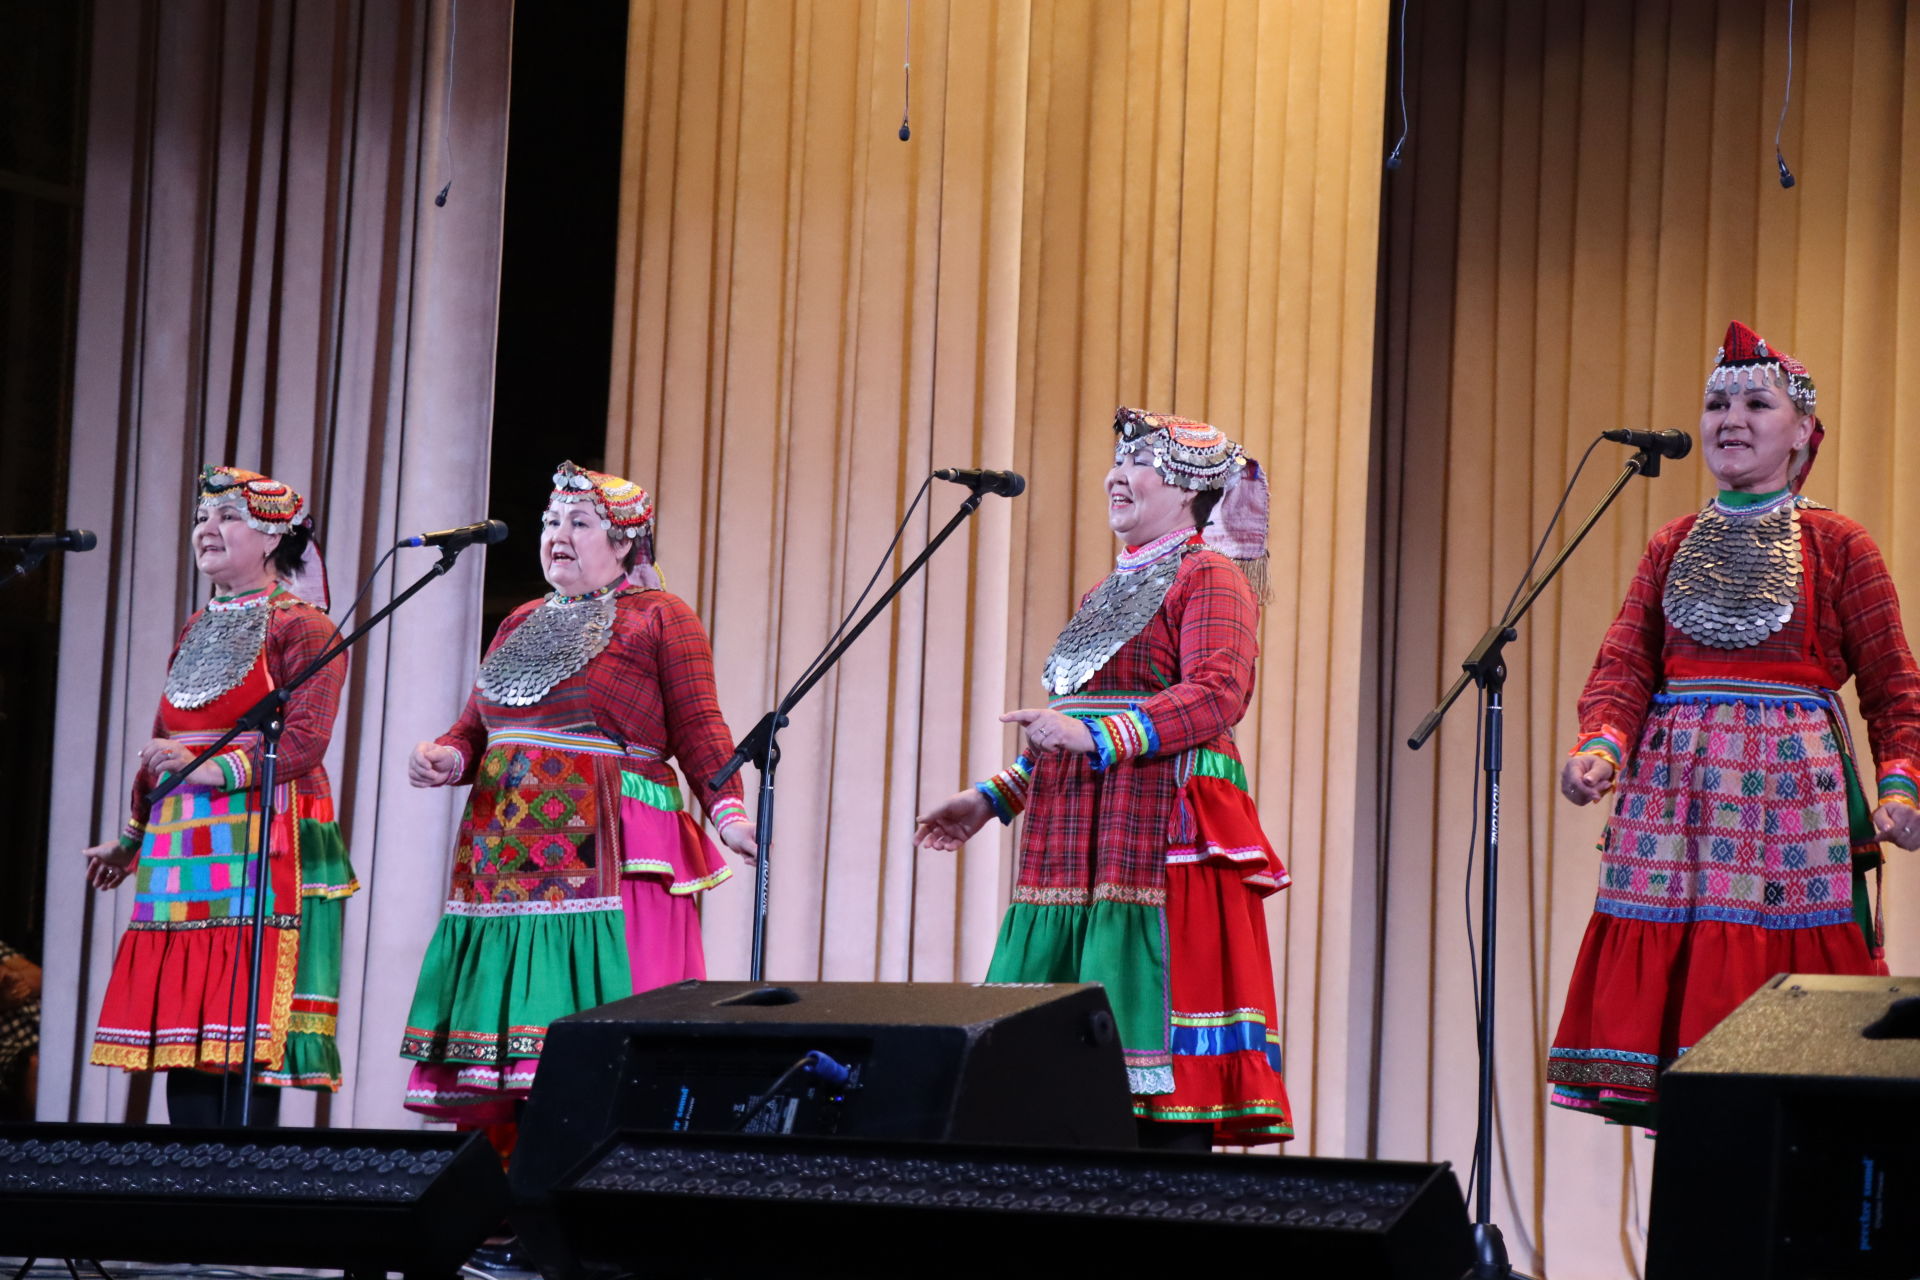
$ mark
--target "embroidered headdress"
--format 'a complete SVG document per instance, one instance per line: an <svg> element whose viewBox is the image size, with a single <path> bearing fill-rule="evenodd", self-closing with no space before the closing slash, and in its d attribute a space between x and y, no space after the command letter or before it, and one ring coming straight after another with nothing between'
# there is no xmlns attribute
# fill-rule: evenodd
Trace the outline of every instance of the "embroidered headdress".
<svg viewBox="0 0 1920 1280"><path fill-rule="evenodd" d="M1167 484L1190 490L1224 491L1201 535L1207 545L1234 560L1248 578L1261 602L1266 601L1266 541L1269 518L1269 486L1263 470L1243 449L1212 424L1123 406L1117 410L1113 427L1119 438L1117 450L1123 453L1147 452L1147 461Z"/></svg>
<svg viewBox="0 0 1920 1280"><path fill-rule="evenodd" d="M244 511L247 524L264 534L286 534L292 530L304 506L302 497L287 485L259 473L222 465L206 465L201 470L198 505L204 507L230 502ZM303 522L311 529L311 517Z"/></svg>
<svg viewBox="0 0 1920 1280"><path fill-rule="evenodd" d="M298 529L307 540L301 567L282 583L286 590L324 611L329 607L326 573L318 542L313 538L315 523L311 514L303 516L304 498L289 486L263 474L229 466L208 464L201 469L198 488L197 508L231 504L241 510L246 524L265 535L292 535Z"/></svg>
<svg viewBox="0 0 1920 1280"><path fill-rule="evenodd" d="M657 588L662 584L653 565L654 548L655 507L648 493L637 484L624 478L579 467L570 461L563 461L553 475L552 502L588 502L610 535L630 539L644 539L629 567L628 577L636 585Z"/></svg>
<svg viewBox="0 0 1920 1280"><path fill-rule="evenodd" d="M1815 416L1817 399L1814 383L1805 366L1786 353L1771 348L1764 338L1739 321L1730 322L1706 385L1706 392L1735 392L1765 386L1781 389L1801 413ZM1801 490L1824 435L1824 428L1816 415L1806 449L1806 457L1791 481L1795 492Z"/></svg>

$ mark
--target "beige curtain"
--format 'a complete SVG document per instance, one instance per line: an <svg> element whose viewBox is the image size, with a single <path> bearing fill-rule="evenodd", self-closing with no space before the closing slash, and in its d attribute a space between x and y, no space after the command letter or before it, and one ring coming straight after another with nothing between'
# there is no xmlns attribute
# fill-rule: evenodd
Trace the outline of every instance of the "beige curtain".
<svg viewBox="0 0 1920 1280"><path fill-rule="evenodd" d="M101 533L101 549L65 566L40 1107L43 1118L116 1119L128 1114L127 1076L83 1064L130 893L101 896L84 889L78 851L124 823L134 750L149 734L169 648L184 618L207 597L185 548L194 476L205 460L262 469L302 490L317 513L337 608L400 533L459 522L484 508L499 248L510 5L495 1L451 3L255 4L234 0L145 1L95 9L74 419L70 518ZM406 788L396 765L410 744L444 726L464 696L478 647L480 564L472 552L447 580L433 585L357 653L328 762L363 893L349 903L340 1033L347 1089L328 1102L332 1124L401 1124L405 1066L396 1053L413 977L443 894L456 796ZM405 557L371 594L376 606L428 566ZM310 1093L285 1108L290 1124L313 1114ZM456 182L443 208L431 197L449 177Z"/></svg>
<svg viewBox="0 0 1920 1280"><path fill-rule="evenodd" d="M1300 882L1269 907L1292 1087L1308 1152L1364 1147L1375 939L1372 874L1350 852L1372 844L1372 756L1361 729L1372 696L1362 644L1386 3L986 0L912 5L893 0L793 3L636 0L631 9L626 152L609 462L657 490L669 586L692 600L712 629L723 705L736 734L748 728L811 659L866 580L922 479L935 466L1014 467L1031 480L1024 498L989 502L797 712L782 742L769 972L783 978L977 980L984 974L1009 885L1012 839L983 833L959 857L911 852L916 809L1003 765L1016 748L998 713L1039 700L1039 668L1078 597L1112 565L1100 480L1110 465L1112 409L1128 402L1210 419L1246 443L1274 475L1273 602L1264 614L1262 681L1240 738L1268 827ZM706 945L715 977L745 973L752 893L736 884L709 896ZM903 566L957 504L958 491L939 485L888 568ZM911 48L912 141L899 142L903 56Z"/></svg>
<svg viewBox="0 0 1920 1280"><path fill-rule="evenodd" d="M1388 777L1386 970L1379 1097L1380 1155L1467 1157L1473 1128L1473 1025L1463 891L1474 739L1471 704L1459 708L1430 749L1416 756L1395 746L1453 677L1456 663L1503 607L1580 451L1605 427L1693 428L1706 371L1729 318L1742 318L1811 367L1829 434L1807 493L1861 520L1878 538L1909 601L1920 599L1920 528L1895 484L1914 445L1901 424L1904 331L1919 299L1920 25L1903 4L1840 0L1797 7L1794 98L1781 143L1800 183L1780 188L1771 147L1787 62L1787 4L1443 0L1413 6L1408 45L1416 123L1410 164L1389 182L1382 591ZM1558 802L1553 783L1574 730L1574 701L1649 534L1712 493L1704 467L1688 458L1654 481L1636 481L1526 620L1510 653L1499 981L1497 1216L1523 1269L1559 1280L1639 1275L1653 1144L1548 1104L1540 1078L1596 883L1600 813ZM1897 974L1920 967L1920 886L1897 850L1887 882L1891 964ZM1604 444L1574 493L1569 516L1581 517L1618 473L1625 452Z"/></svg>

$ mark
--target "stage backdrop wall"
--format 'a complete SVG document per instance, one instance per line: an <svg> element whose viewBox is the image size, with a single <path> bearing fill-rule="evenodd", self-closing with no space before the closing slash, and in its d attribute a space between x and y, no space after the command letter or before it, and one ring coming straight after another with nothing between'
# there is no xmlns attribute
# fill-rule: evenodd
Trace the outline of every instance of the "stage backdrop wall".
<svg viewBox="0 0 1920 1280"><path fill-rule="evenodd" d="M917 809L1002 766L1017 748L999 713L1040 701L1039 668L1080 595L1112 566L1101 479L1111 464L1115 405L1143 405L1218 422L1266 464L1273 478L1272 579L1257 699L1239 734L1261 808L1299 883L1269 904L1290 1082L1307 1152L1364 1148L1375 950L1373 841L1363 613L1386 4L990 0L912 5L895 3L636 0L631 9L621 250L609 461L657 492L669 586L692 600L712 629L723 706L736 732L749 728L814 656L873 570L922 479L935 466L1013 467L1030 478L1025 497L988 503L792 718L780 778L769 974L781 978L980 980L1010 886L1011 839L984 832L960 856L912 852ZM737 883L708 896L708 960L717 977L745 972L752 893ZM960 491L940 484L888 567L903 566L957 505ZM903 54L911 47L912 141L900 142Z"/></svg>
<svg viewBox="0 0 1920 1280"><path fill-rule="evenodd" d="M1465 1158L1473 1127L1473 1020L1463 892L1474 743L1470 702L1418 756L1399 745L1506 602L1579 454L1602 428L1695 428L1706 371L1729 319L1742 318L1811 367L1828 436L1806 492L1862 521L1880 541L1906 599L1909 636L1920 621L1920 517L1900 487L1919 449L1905 407L1920 307L1920 20L1902 4L1839 0L1799 6L1792 105L1782 143L1799 185L1779 187L1772 146L1787 59L1786 2L1439 0L1412 6L1409 43L1415 128L1409 163L1388 181L1387 364L1382 651L1394 655L1383 702L1389 868L1379 1116L1381 1156ZM1714 487L1696 455L1632 486L1529 616L1509 653L1497 1091L1502 1169L1495 1207L1519 1266L1561 1280L1638 1275L1653 1145L1642 1137L1548 1105L1541 1076L1597 881L1600 806L1578 810L1557 799L1554 782L1575 730L1574 703L1650 533L1705 501ZM1920 880L1910 855L1892 850L1886 912L1893 972L1920 969ZM1603 444L1569 506L1582 517L1624 465L1625 450Z"/></svg>
<svg viewBox="0 0 1920 1280"><path fill-rule="evenodd" d="M198 466L210 460L265 470L305 493L317 514L338 607L399 533L468 520L485 502L504 152L510 4L460 2L455 40L447 2L401 0L318 6L290 0L151 0L95 7L69 520L99 531L101 550L67 562L63 606L40 1101L43 1118L114 1119L129 1115L127 1076L82 1064L131 891L99 896L85 888L79 851L124 823L135 750L149 736L172 640L209 591L185 547ZM464 697L478 649L480 567L471 551L452 575L423 593L357 653L328 763L363 892L348 905L340 1038L348 1085L330 1104L332 1124L407 1124L398 1038L417 966L442 898L458 796L407 788L399 768L407 747L447 725ZM372 592L376 606L431 563L416 552ZM290 1123L311 1115L312 1094L286 1108ZM458 176L444 208L431 195Z"/></svg>

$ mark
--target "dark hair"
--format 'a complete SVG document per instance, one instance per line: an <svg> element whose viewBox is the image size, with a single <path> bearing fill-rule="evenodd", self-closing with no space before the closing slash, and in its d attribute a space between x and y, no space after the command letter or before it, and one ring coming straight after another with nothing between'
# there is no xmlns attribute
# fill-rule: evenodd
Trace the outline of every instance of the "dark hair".
<svg viewBox="0 0 1920 1280"><path fill-rule="evenodd" d="M312 541L312 527L306 524L296 524L286 533L280 536L280 540L269 555L269 561L276 576L284 580L293 577L303 566L306 552Z"/></svg>
<svg viewBox="0 0 1920 1280"><path fill-rule="evenodd" d="M1213 512L1225 491L1218 489L1206 489L1195 492L1191 510L1196 528L1205 528Z"/></svg>

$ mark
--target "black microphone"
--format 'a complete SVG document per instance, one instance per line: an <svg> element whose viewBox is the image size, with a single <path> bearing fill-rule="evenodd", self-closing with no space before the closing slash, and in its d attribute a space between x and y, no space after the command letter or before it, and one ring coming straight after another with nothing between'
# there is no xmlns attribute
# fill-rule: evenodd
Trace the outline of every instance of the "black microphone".
<svg viewBox="0 0 1920 1280"><path fill-rule="evenodd" d="M1622 428L1603 431L1600 435L1607 440L1628 445L1657 454L1668 459L1682 459L1690 453L1693 441L1688 433L1675 429L1656 431L1635 430Z"/></svg>
<svg viewBox="0 0 1920 1280"><path fill-rule="evenodd" d="M91 551L97 544L97 536L91 531L80 529L71 529L60 533L0 535L0 546L28 553L41 553L52 550L64 550L76 552Z"/></svg>
<svg viewBox="0 0 1920 1280"><path fill-rule="evenodd" d="M457 549L476 543L491 545L503 541L508 535L508 525L496 519L487 520L455 528L417 535L400 541L397 547L417 547L428 546Z"/></svg>
<svg viewBox="0 0 1920 1280"><path fill-rule="evenodd" d="M1011 498L1020 495L1026 487L1026 479L1016 472L972 469L941 468L932 472L934 478L965 485L977 493L990 493Z"/></svg>

